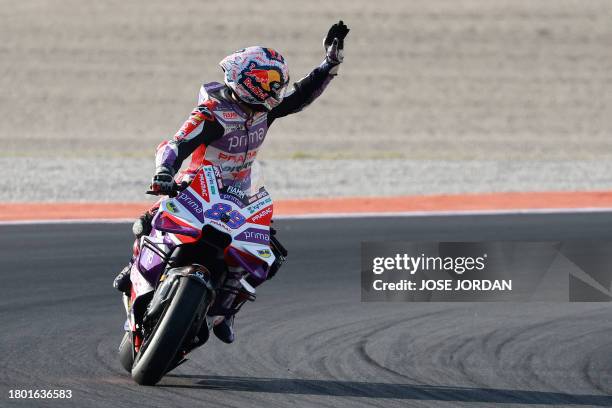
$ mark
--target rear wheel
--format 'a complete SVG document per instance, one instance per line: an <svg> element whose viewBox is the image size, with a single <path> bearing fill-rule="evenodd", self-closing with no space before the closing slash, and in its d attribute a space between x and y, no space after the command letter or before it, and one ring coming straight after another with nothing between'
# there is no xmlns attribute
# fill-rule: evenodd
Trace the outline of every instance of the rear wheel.
<svg viewBox="0 0 612 408"><path fill-rule="evenodd" d="M190 329L199 310L202 302L208 302L209 297L206 287L192 279L181 277L179 286L172 300L153 330L141 347L132 367L132 378L140 385L154 385L161 379L173 362Z"/></svg>

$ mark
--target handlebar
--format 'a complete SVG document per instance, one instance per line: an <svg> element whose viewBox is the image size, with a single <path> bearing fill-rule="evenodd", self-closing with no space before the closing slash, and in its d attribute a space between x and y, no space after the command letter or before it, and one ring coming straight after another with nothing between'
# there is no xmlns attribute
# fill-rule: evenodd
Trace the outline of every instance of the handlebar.
<svg viewBox="0 0 612 408"><path fill-rule="evenodd" d="M145 192L147 193L145 194L158 196L163 195L167 195L170 197L176 197L177 194L186 188L190 184L186 182L181 182L181 184L173 183L173 185L172 189L169 194L158 191L152 190L150 189Z"/></svg>

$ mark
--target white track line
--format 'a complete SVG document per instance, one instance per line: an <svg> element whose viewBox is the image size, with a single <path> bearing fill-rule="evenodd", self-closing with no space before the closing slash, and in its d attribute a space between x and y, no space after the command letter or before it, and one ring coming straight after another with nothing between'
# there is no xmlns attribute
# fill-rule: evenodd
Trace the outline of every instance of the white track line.
<svg viewBox="0 0 612 408"><path fill-rule="evenodd" d="M612 208L598 207L586 208L557 208L523 209L487 210L434 211L383 212L378 213L374 212L354 213L324 213L293 215L283 215L275 216L274 219L282 220L303 219L321 219L344 218L365 218L414 217L443 217L466 216L504 215L557 214L574 214L601 213L612 212ZM9 225L29 225L52 224L113 224L130 223L135 220L131 218L121 218L113 219L102 218L98 219L60 219L36 220L0 221L0 226Z"/></svg>

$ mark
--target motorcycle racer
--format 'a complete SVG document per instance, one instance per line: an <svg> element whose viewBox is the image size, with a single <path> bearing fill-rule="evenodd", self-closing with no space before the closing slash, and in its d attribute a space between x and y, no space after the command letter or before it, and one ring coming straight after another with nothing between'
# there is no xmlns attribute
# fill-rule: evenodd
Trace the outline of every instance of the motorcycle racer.
<svg viewBox="0 0 612 408"><path fill-rule="evenodd" d="M165 141L158 146L155 159L156 171L150 187L156 194L172 194L176 183L189 182L196 171L207 160L219 167L226 192L240 198L251 195L258 187L252 177L252 170L256 164L255 159L270 126L276 119L301 111L318 97L337 74L343 59L344 40L350 29L340 20L330 28L323 42L326 54L323 62L307 76L293 84L293 89L286 92L289 82L289 72L284 57L274 49L258 46L253 46L237 51L223 59L219 64L224 72L224 84L213 82L202 85L198 99L198 105L171 140ZM228 287L212 306L214 315L221 315L225 318L214 326L214 334L227 344L235 340L233 325L234 317L241 305L231 288L237 284L243 271L236 265L228 265L226 278L223 287ZM126 294L130 291L130 262L115 279L114 287ZM146 234L156 207L153 207L135 223L134 232L137 236ZM191 155L191 161L186 170L180 171L181 165ZM269 275L273 276L278 268L273 266Z"/></svg>

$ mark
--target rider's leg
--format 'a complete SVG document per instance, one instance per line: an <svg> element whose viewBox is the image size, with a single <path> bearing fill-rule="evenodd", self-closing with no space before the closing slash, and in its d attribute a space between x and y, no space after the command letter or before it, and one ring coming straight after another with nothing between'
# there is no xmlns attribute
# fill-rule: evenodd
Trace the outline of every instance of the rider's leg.
<svg viewBox="0 0 612 408"><path fill-rule="evenodd" d="M240 281L245 274L245 270L241 267L228 265L226 277L220 289L218 290L216 299L208 314L212 316L222 316L221 321L217 322L213 328L214 334L222 341L226 343L232 343L235 339L235 332L233 327L235 316L241 306L245 303L246 299L240 296L242 285Z"/></svg>
<svg viewBox="0 0 612 408"><path fill-rule="evenodd" d="M240 280L244 276L247 284L257 288L263 281L253 279L243 268L228 261L228 266L226 278L218 292L218 296L214 304L209 312L209 315L217 316L218 315L223 316L222 320L214 326L213 331L218 338L226 343L232 343L235 339L234 323L236 314L248 299L248 297L242 287ZM275 256L276 260L270 267L266 280L271 279L278 271L287 256L287 251L280 243L276 237L276 232L273 228L271 232L272 239L270 245L271 249Z"/></svg>
<svg viewBox="0 0 612 408"><path fill-rule="evenodd" d="M136 238L133 245L132 257L128 263L115 278L113 282L113 287L126 294L129 294L131 287L130 272L132 265L135 260L139 250L139 241L141 237L150 233L151 229L151 222L155 213L158 209L158 205L156 205L138 218L134 223L132 227L132 230Z"/></svg>

